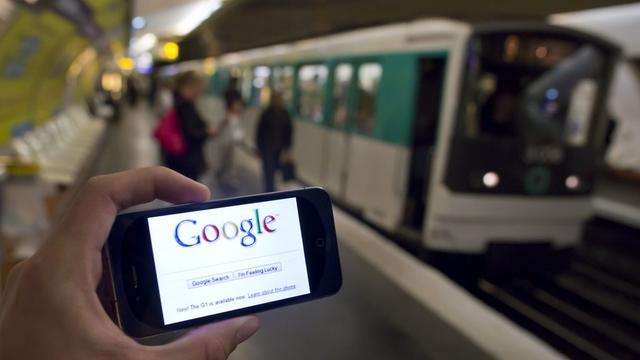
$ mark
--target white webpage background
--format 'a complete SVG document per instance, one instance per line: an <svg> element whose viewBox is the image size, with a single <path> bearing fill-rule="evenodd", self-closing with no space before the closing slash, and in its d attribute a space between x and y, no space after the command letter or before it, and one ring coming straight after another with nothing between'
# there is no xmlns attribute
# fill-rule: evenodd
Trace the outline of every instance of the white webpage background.
<svg viewBox="0 0 640 360"><path fill-rule="evenodd" d="M290 198L222 208L153 217L148 220L163 315L165 324L169 324L310 293L296 198ZM187 280L266 265L280 263L282 268L279 272L189 289ZM200 233L205 224L215 224L220 230L220 239L209 243L202 239L200 244L189 247L179 246L174 237L176 224L185 219L195 220L198 224L185 223L181 229L181 239L186 243L193 243L192 234ZM241 220L252 219L253 227L252 232L256 237L256 243L249 247L242 246L240 241L244 233L239 232L236 238L229 240L222 235L223 224L229 220L239 226ZM255 209L259 210L261 226L265 216L273 215L276 219L268 225L276 231L269 233L263 227L260 235L255 222ZM291 287L295 289L252 298L247 295L275 288ZM245 295L245 299L210 306L210 302Z"/></svg>

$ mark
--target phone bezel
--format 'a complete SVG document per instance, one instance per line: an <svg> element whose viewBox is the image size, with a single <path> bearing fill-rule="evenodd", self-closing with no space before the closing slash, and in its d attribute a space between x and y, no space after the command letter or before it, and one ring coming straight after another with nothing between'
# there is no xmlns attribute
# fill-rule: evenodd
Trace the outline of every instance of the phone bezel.
<svg viewBox="0 0 640 360"><path fill-rule="evenodd" d="M116 219L105 248L108 253L120 326L130 336L139 338L187 328L229 318L250 314L335 294L341 286L342 282L331 202L327 193L322 188L308 188L298 190L279 192L217 200L209 202L179 205L163 208L119 215ZM302 295L167 325L164 325L160 304L158 286L146 219L150 217L261 202L296 197L298 208L310 289L310 294ZM134 245L147 247L142 249L131 249ZM134 266L134 271L124 271Z"/></svg>

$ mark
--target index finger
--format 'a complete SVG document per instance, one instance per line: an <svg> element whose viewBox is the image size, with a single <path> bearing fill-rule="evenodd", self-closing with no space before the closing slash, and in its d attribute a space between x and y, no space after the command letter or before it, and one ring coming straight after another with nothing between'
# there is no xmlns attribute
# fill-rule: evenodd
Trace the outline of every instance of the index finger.
<svg viewBox="0 0 640 360"><path fill-rule="evenodd" d="M60 230L66 234L61 241L70 241L77 242L94 250L101 250L107 237L116 215L120 211L131 206L159 199L175 203L200 202L209 199L210 193L207 187L172 170L162 167L151 167L131 170L113 174L94 177L90 179L81 191L66 218L62 221Z"/></svg>

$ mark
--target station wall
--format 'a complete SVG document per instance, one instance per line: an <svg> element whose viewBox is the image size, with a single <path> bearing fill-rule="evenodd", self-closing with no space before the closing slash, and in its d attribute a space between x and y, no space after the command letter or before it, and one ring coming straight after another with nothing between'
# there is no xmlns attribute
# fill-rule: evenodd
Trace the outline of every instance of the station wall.
<svg viewBox="0 0 640 360"><path fill-rule="evenodd" d="M67 102L72 101L76 102L81 101L94 90L100 71L102 56L94 48L96 42L80 33L79 26L71 19L64 17L52 9L15 5L7 25L0 35L0 146L7 144L12 137L19 136L33 127L41 125L62 109ZM88 0L84 2L94 15L95 23L102 29L111 48L123 48L122 43L124 33L122 26L125 22L128 6L124 0ZM74 82L74 86L70 87L68 82Z"/></svg>

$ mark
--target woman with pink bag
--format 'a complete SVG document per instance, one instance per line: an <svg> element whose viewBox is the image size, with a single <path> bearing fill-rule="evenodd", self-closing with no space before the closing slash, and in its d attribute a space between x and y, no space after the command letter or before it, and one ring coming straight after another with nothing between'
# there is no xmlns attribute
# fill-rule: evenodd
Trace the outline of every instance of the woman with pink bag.
<svg viewBox="0 0 640 360"><path fill-rule="evenodd" d="M202 94L204 86L203 82L195 72L191 71L179 75L176 80L174 107L164 115L154 133L160 143L164 162L166 166L196 181L206 168L203 154L203 146L207 138L218 133L213 129L209 129L206 123L199 114L195 105L196 99Z"/></svg>

